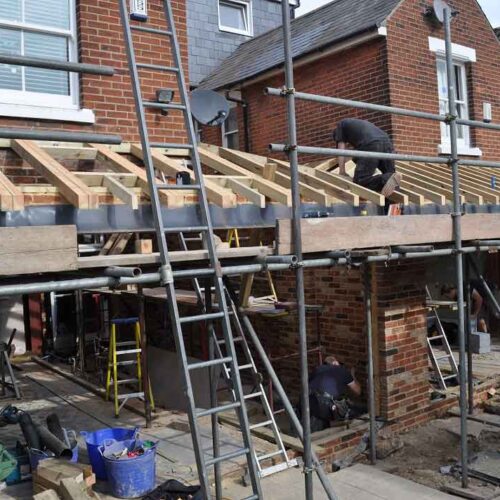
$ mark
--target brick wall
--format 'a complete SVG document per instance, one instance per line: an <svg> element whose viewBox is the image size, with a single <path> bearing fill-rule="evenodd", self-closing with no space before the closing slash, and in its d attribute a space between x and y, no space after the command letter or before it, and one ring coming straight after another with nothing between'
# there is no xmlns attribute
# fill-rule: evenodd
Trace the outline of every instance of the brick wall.
<svg viewBox="0 0 500 500"><path fill-rule="evenodd" d="M429 51L428 36L444 39L444 31L443 27L433 28L421 15L428 4L425 0L405 1L394 13L387 23L387 51L390 80L390 93L391 105L435 113L439 112L436 70L436 54ZM453 0L448 3L460 13L452 22L452 42L476 49L477 62L467 64L470 112L471 119L482 120L482 102L492 103L494 122L500 121L500 88L498 84L500 77L500 45L484 14L475 0ZM418 154L435 155L440 141L440 129L439 124L424 120L416 120L403 117L393 116L392 121L393 136L396 149L402 152L412 152ZM485 159L498 159L500 155L500 137L498 133L477 130L471 130L472 145L481 148Z"/></svg>
<svg viewBox="0 0 500 500"><path fill-rule="evenodd" d="M94 110L97 122L93 125L80 125L57 122L0 118L0 126L79 130L89 132L120 134L126 142L138 140L137 126L120 20L117 2L110 0L78 0L77 12L80 62L109 65L117 69L115 76L109 77L85 75L81 76L81 106ZM152 140L175 142L183 142L184 130L182 115L178 112L171 112L168 117L161 116L158 111L147 111ZM166 40L144 34L135 34L137 55L145 62L158 62L158 56L162 57L162 64L171 65L171 57ZM152 99L156 89L161 87L176 88L175 80L167 73L154 73L141 70L144 96L147 99ZM185 0L175 0L172 2L183 61L187 68L187 46ZM150 25L156 27L164 27L160 0L149 0Z"/></svg>

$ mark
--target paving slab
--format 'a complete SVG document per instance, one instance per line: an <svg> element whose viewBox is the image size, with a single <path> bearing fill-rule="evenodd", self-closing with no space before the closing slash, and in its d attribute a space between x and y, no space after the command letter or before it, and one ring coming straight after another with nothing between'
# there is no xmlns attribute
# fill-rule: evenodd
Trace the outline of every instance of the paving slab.
<svg viewBox="0 0 500 500"><path fill-rule="evenodd" d="M381 471L369 466L358 464L354 466L328 475L340 500L452 500L458 497L444 493L394 475ZM300 469L295 468L266 478L262 480L263 495L265 500L297 500L305 498L303 473ZM224 497L235 499L242 498L250 494L249 490L233 482L225 485L224 492ZM319 481L315 475L314 482L314 499L319 500L326 500L327 497Z"/></svg>

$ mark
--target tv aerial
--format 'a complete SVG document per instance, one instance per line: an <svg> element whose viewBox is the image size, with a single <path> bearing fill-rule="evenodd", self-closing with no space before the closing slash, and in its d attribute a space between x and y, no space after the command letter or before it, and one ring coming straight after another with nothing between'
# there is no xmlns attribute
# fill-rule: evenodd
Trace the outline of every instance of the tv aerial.
<svg viewBox="0 0 500 500"><path fill-rule="evenodd" d="M201 124L211 126L220 126L226 119L228 117L230 108L229 103L225 97L212 90L200 90L192 91L190 100L191 106L191 112L194 118Z"/></svg>

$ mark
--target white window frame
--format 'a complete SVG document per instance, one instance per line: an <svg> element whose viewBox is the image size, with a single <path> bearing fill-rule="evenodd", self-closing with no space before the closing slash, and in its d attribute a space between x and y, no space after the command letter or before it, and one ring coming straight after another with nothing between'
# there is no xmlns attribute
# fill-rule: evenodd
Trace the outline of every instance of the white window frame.
<svg viewBox="0 0 500 500"><path fill-rule="evenodd" d="M247 36L253 36L253 23L252 4L252 0L217 0L218 12L218 23L220 31L232 33ZM247 26L247 30L242 30L235 28L223 25L221 21L220 9L221 3L232 4L239 7L243 7L246 16Z"/></svg>
<svg viewBox="0 0 500 500"><path fill-rule="evenodd" d="M58 95L45 93L31 92L20 90L0 89L0 116L9 117L30 118L79 122L84 123L95 123L94 113L90 110L80 108L80 95L79 74L69 71L69 96ZM70 18L70 29L64 29L48 27L27 23L5 20L0 18L0 28L16 29L37 33L42 33L65 36L68 41L68 56L69 62L78 62L78 51L76 5L76 0L69 0Z"/></svg>
<svg viewBox="0 0 500 500"><path fill-rule="evenodd" d="M239 137L239 128L228 130L226 126L227 122L227 120L225 120L222 124L221 126L222 142L223 147L228 148L229 144L228 137L232 135L238 134ZM230 102L230 111L237 108L237 104L233 102ZM238 126L238 121L237 124Z"/></svg>
<svg viewBox="0 0 500 500"><path fill-rule="evenodd" d="M457 44L452 44L452 51L453 63L461 68L462 94L465 98L464 105L464 119L469 119L469 105L467 81L466 64L477 62L476 50L472 48ZM458 152L460 155L473 156L481 156L482 152L480 148L471 147L470 140L470 127L464 127L464 139L458 140ZM438 61L444 61L446 56L445 41L433 37L429 37L429 50L436 54L436 72L438 72ZM451 154L451 145L447 135L446 129L448 128L446 124L441 123L441 144L438 145L438 154ZM438 93L438 101L439 99L439 91Z"/></svg>

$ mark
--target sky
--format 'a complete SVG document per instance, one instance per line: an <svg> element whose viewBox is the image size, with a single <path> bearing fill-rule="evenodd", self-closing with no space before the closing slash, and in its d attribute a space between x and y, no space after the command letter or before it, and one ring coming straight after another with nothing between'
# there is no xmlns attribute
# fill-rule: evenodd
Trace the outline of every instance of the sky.
<svg viewBox="0 0 500 500"><path fill-rule="evenodd" d="M481 6L488 17L493 27L500 27L500 0L478 0ZM296 14L301 15L307 12L327 3L332 0L301 0L301 6Z"/></svg>

